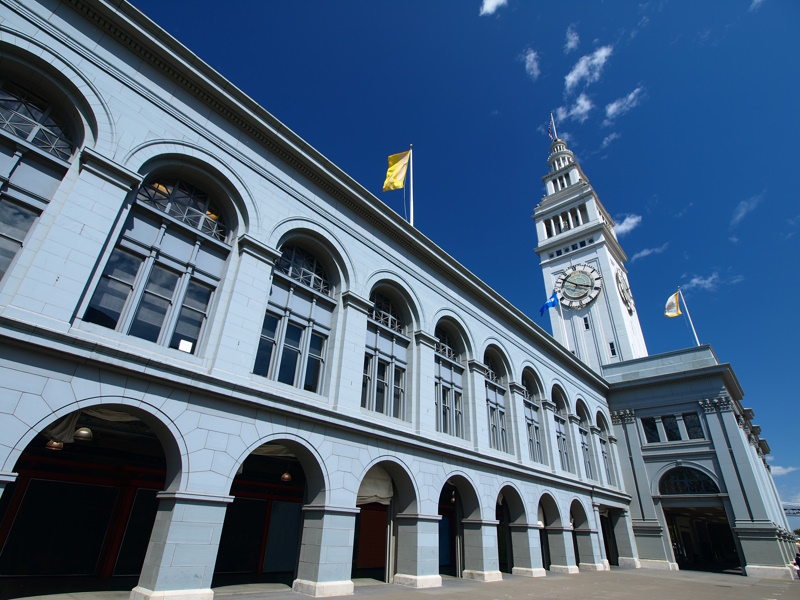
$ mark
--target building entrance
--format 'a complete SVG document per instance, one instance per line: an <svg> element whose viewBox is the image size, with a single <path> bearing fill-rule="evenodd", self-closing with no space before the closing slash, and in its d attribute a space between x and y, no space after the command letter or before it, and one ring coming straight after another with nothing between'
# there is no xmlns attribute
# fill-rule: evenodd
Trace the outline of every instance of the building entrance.
<svg viewBox="0 0 800 600"><path fill-rule="evenodd" d="M741 565L736 548L736 544L723 507L685 508L681 507L665 508L664 512L676 561L681 569L723 572L730 571L741 573Z"/></svg>

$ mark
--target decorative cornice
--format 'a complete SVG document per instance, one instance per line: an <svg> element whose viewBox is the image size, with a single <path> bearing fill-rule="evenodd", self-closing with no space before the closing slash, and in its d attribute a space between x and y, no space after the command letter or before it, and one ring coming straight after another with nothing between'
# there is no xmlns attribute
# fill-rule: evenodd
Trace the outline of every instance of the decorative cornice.
<svg viewBox="0 0 800 600"><path fill-rule="evenodd" d="M590 432L595 435L599 436L602 432L602 430L598 427L592 424L589 428Z"/></svg>
<svg viewBox="0 0 800 600"><path fill-rule="evenodd" d="M239 251L244 254L248 254L272 266L280 258L281 253L262 243L248 234L244 234L237 239Z"/></svg>
<svg viewBox="0 0 800 600"><path fill-rule="evenodd" d="M624 423L631 423L635 422L635 413L634 409L625 409L623 410L615 411L611 411L611 415L612 423L616 425Z"/></svg>
<svg viewBox="0 0 800 600"><path fill-rule="evenodd" d="M699 404L706 413L714 413L718 408L720 412L729 412L733 410L733 403L729 396L723 396L718 398L700 400ZM739 426L742 426L741 422Z"/></svg>
<svg viewBox="0 0 800 600"><path fill-rule="evenodd" d="M418 330L413 333L415 342L419 346L425 346L432 349L435 349L438 339L434 336L422 330Z"/></svg>
<svg viewBox="0 0 800 600"><path fill-rule="evenodd" d="M350 291L346 291L341 294L342 302L345 308L352 308L361 312L367 314L374 304Z"/></svg>
<svg viewBox="0 0 800 600"><path fill-rule="evenodd" d="M733 411L733 403L730 397L726 396L723 396L718 399L720 412L724 412Z"/></svg>
<svg viewBox="0 0 800 600"><path fill-rule="evenodd" d="M81 169L91 173L116 186L126 190L130 190L136 188L144 180L143 176L117 164L117 163L94 150L86 146L81 152L80 157L80 165Z"/></svg>
<svg viewBox="0 0 800 600"><path fill-rule="evenodd" d="M514 382L510 382L508 386L510 392L516 395L519 395L524 397L527 391L525 387L518 383Z"/></svg>
<svg viewBox="0 0 800 600"><path fill-rule="evenodd" d="M699 404L706 414L710 414L716 412L717 405L715 400L704 399L699 401Z"/></svg>
<svg viewBox="0 0 800 600"><path fill-rule="evenodd" d="M487 366L479 361L473 359L467 362L468 369L470 373L476 373L484 377L487 374L488 370Z"/></svg>
<svg viewBox="0 0 800 600"><path fill-rule="evenodd" d="M573 414L569 414L568 417L569 422L575 425L580 425L581 421L580 419L577 415Z"/></svg>
<svg viewBox="0 0 800 600"><path fill-rule="evenodd" d="M541 405L543 409L548 410L552 412L555 412L557 407L555 403L547 399L543 399L541 402Z"/></svg>

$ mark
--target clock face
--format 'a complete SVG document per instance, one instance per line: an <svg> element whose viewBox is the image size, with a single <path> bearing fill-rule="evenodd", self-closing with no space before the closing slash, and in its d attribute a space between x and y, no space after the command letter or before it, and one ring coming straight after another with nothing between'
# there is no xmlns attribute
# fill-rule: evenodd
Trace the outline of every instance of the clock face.
<svg viewBox="0 0 800 600"><path fill-rule="evenodd" d="M581 308L586 306L596 298L602 289L602 278L597 270L587 265L578 265L567 268L557 279L555 287L559 294L559 299L562 305L571 308Z"/></svg>
<svg viewBox="0 0 800 600"><path fill-rule="evenodd" d="M633 314L634 310L634 304L631 291L627 279L621 269L616 270L616 281L618 290L621 298L627 309L630 314Z"/></svg>

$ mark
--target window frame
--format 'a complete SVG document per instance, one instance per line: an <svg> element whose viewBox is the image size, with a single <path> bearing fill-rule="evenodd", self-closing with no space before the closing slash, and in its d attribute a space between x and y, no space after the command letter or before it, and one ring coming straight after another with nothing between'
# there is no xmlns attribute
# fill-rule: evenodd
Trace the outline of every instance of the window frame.
<svg viewBox="0 0 800 600"><path fill-rule="evenodd" d="M437 327L435 331L436 343L434 349L435 386L434 401L435 422L437 432L444 433L460 439L466 439L466 431L464 419L464 375L466 371L460 360L460 356L451 342L446 330ZM460 386L456 381L456 375L460 376L462 382ZM445 377L442 371L446 371L449 376Z"/></svg>

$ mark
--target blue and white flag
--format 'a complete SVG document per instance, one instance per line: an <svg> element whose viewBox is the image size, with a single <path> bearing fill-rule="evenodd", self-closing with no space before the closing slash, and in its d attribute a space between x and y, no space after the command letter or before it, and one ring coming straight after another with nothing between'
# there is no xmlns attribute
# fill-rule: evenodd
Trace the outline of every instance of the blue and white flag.
<svg viewBox="0 0 800 600"><path fill-rule="evenodd" d="M557 294L555 290L551 296L540 309L540 317L543 316L544 312L550 308L554 308L554 307L558 306L558 301Z"/></svg>

